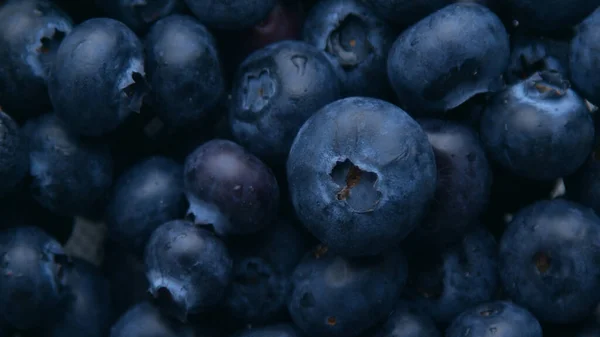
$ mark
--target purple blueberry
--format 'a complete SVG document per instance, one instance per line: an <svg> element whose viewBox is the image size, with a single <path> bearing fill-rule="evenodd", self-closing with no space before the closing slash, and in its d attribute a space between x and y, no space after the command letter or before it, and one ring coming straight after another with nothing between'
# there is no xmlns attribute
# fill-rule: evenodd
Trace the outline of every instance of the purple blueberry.
<svg viewBox="0 0 600 337"><path fill-rule="evenodd" d="M242 234L247 234L255 232L269 225L275 218L279 201L279 189L277 181L270 168L259 159L234 142L228 140L214 139L201 145L187 157L184 166L184 178L185 190L190 206L188 213L193 217L194 223L199 224L211 225L219 235Z"/></svg>

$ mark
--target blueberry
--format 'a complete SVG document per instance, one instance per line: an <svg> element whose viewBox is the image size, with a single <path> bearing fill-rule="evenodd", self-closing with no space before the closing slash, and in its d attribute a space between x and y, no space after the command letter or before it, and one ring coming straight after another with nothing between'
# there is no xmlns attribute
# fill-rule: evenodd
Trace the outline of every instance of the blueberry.
<svg viewBox="0 0 600 337"><path fill-rule="evenodd" d="M248 329L237 332L233 337L303 337L302 333L294 326L289 324L277 324L261 327Z"/></svg>
<svg viewBox="0 0 600 337"><path fill-rule="evenodd" d="M542 329L539 323L536 319L530 312L523 308L510 302L502 301L496 301L477 306L464 312L452 322L445 335L447 337L461 337L466 336L489 337L542 337Z"/></svg>
<svg viewBox="0 0 600 337"><path fill-rule="evenodd" d="M213 112L224 96L225 85L215 41L212 35L205 27L190 16L172 15L155 23L146 38L146 68L152 89L153 107L157 112L158 118L168 126L178 128L202 125Z"/></svg>
<svg viewBox="0 0 600 337"><path fill-rule="evenodd" d="M427 316L422 315L406 308L400 306L395 311L379 329L373 334L368 337L441 337L441 335L433 321Z"/></svg>
<svg viewBox="0 0 600 337"><path fill-rule="evenodd" d="M465 236L462 242L453 246L442 253L425 258L421 255L415 255L409 261L409 279L403 293L407 305L441 323L448 323L463 311L475 305L491 300L497 289L498 281L497 267L498 263L497 245L493 236L485 230L478 229Z"/></svg>
<svg viewBox="0 0 600 337"><path fill-rule="evenodd" d="M148 89L145 79L143 45L132 31L122 23L109 18L94 18L80 24L63 40L58 49L48 82L48 89L54 110L72 132L87 136L100 136L116 129L132 111L139 112L144 97Z"/></svg>
<svg viewBox="0 0 600 337"><path fill-rule="evenodd" d="M213 139L199 147L186 158L184 169L184 181L186 194L190 205L189 214L193 216L195 224L211 224L219 235L244 234L255 232L267 226L275 218L279 201L279 188L276 180L270 168L253 155L237 144L229 140Z"/></svg>
<svg viewBox="0 0 600 337"><path fill-rule="evenodd" d="M432 119L418 120L433 148L437 170L437 185L434 200L421 225L416 228L409 236L407 244L416 248L428 250L432 248L442 249L458 241L477 224L489 202L492 179L492 173L478 136L470 128L454 122Z"/></svg>
<svg viewBox="0 0 600 337"><path fill-rule="evenodd" d="M0 274L2 278L0 284L0 319L16 329L25 330L37 327L52 320L55 309L64 295L65 280L64 269L68 263L68 259L59 243L49 236L43 231L35 227L17 227L0 232Z"/></svg>
<svg viewBox="0 0 600 337"><path fill-rule="evenodd" d="M305 42L295 41L282 41L268 46L251 54L240 66L234 79L229 112L229 122L235 139L252 152L262 157L285 158L296 134L304 122L320 108L340 97L340 85L334 68L323 52Z"/></svg>
<svg viewBox="0 0 600 337"><path fill-rule="evenodd" d="M328 105L316 113L302 126L292 146L287 164L287 174L291 199L300 220L315 236L335 252L348 256L373 255L393 246L403 239L419 224L435 192L436 178L435 160L432 148L419 124L401 109L389 103L373 98L352 97L340 100Z"/></svg>
<svg viewBox="0 0 600 337"><path fill-rule="evenodd" d="M600 4L600 0L554 0L541 2L534 0L508 0L505 5L508 7L513 18L517 21L519 26L531 30L542 33L548 33L562 29L566 29L577 24L597 8Z"/></svg>
<svg viewBox="0 0 600 337"><path fill-rule="evenodd" d="M600 9L597 9L577 26L576 33L571 42L569 57L570 78L574 86L581 94L585 98L596 105L600 105L600 82L596 75L600 60L600 56L596 51L600 46L600 38L596 33L600 27ZM599 1L595 0L588 3L591 4ZM577 4L579 0L572 3Z"/></svg>
<svg viewBox="0 0 600 337"><path fill-rule="evenodd" d="M92 211L97 206L99 201L106 197L112 183L112 158L108 149L104 144L98 144L87 142L67 130L66 125L53 114L45 115L29 120L24 129L29 149L31 183L30 188L36 200L44 207L58 214L71 216L78 215L84 215Z"/></svg>
<svg viewBox="0 0 600 337"><path fill-rule="evenodd" d="M541 72L508 88L495 96L486 109L482 118L480 131L483 144L491 158L505 168L520 176L535 180L553 180L572 173L583 164L590 153L594 142L594 124L584 100L574 92L560 74L552 72Z"/></svg>
<svg viewBox="0 0 600 337"><path fill-rule="evenodd" d="M150 284L150 292L165 311L181 321L187 321L188 314L192 314L206 310L219 304L223 298L232 275L232 261L225 244L209 231L201 229L186 221L180 220L173 220L162 225L155 230L148 243L145 256L146 274Z"/></svg>
<svg viewBox="0 0 600 337"><path fill-rule="evenodd" d="M588 315L600 299L600 294L596 290L600 285L600 245L600 220L591 209L579 205L575 203L559 199L549 201L540 201L517 212L500 241L500 275L507 295L517 303L527 308L541 320L557 323L566 323L578 321Z"/></svg>
<svg viewBox="0 0 600 337"><path fill-rule="evenodd" d="M444 7L449 2L446 0L360 0L370 5L377 14L378 15L393 24L402 27L406 27L415 23L430 14Z"/></svg>
<svg viewBox="0 0 600 337"><path fill-rule="evenodd" d="M83 260L78 259L74 259L73 264L64 269L64 275L66 282L66 306L62 308L63 312L60 319L52 323L51 327L44 329L43 335L49 337L102 337L106 336L110 327L110 307L109 286L108 282L97 268L97 267Z"/></svg>
<svg viewBox="0 0 600 337"><path fill-rule="evenodd" d="M147 302L142 302L132 307L115 323L111 329L110 337L153 337L157 336L164 337L184 337L193 335L194 330L192 326L182 324L173 321L159 311L159 308Z"/></svg>
<svg viewBox="0 0 600 337"><path fill-rule="evenodd" d="M249 324L263 324L274 320L285 315L281 314L286 312L286 306L290 289L290 281L288 275L283 274L273 268L269 263L262 259L257 257L240 259L234 263L232 275L232 282L229 290L226 296L225 305L230 315L237 319Z"/></svg>
<svg viewBox="0 0 600 337"><path fill-rule="evenodd" d="M140 33L144 32L156 21L182 9L183 4L182 0L95 0L96 5L104 10L109 16L122 22L134 31Z"/></svg>
<svg viewBox="0 0 600 337"><path fill-rule="evenodd" d="M0 142L0 178L0 196L5 196L17 189L18 185L28 173L29 167L29 157L27 154L27 145L21 130L14 120L0 109L0 135L2 135Z"/></svg>
<svg viewBox="0 0 600 337"><path fill-rule="evenodd" d="M293 289L288 308L294 322L309 336L339 336L350 337L357 336L385 318L393 310L407 277L408 272L404 255L396 249L381 255L350 259L332 253L327 246L319 245L305 256L296 269L292 277Z"/></svg>
<svg viewBox="0 0 600 337"><path fill-rule="evenodd" d="M153 231L159 226L168 221L183 218L187 207L183 184L183 166L168 158L159 156L154 156L147 158L128 169L116 182L112 196L108 204L106 215L106 222L111 238L125 247L136 253L141 253Z"/></svg>
<svg viewBox="0 0 600 337"><path fill-rule="evenodd" d="M568 70L569 64L569 42L541 37L524 35L523 34L512 36L511 41L512 44L510 62L504 77L508 83L513 84L529 77L537 72L544 71L553 71L561 73L566 79L569 74Z"/></svg>
<svg viewBox="0 0 600 337"><path fill-rule="evenodd" d="M47 91L47 81L50 73L50 69L59 45L63 38L72 30L72 23L70 18L50 1L44 0L12 0L3 5L0 9L0 31L4 32L0 36L0 63L4 66L0 67L0 105L18 119L23 119L47 110L51 106Z"/></svg>
<svg viewBox="0 0 600 337"><path fill-rule="evenodd" d="M402 106L411 114L442 112L457 107L476 94L497 90L502 74L508 65L510 55L508 35L500 19L486 7L473 3L462 2L447 6L423 19L403 32L394 43L390 50L387 62L387 70L390 81Z"/></svg>
<svg viewBox="0 0 600 337"><path fill-rule="evenodd" d="M387 77L386 61L389 50L396 36L395 31L373 13L371 9L358 0L326 0L320 2L310 10L304 25L303 40L330 54L335 62L342 68L341 77L343 92L345 96L365 96L383 98L391 91Z"/></svg>
<svg viewBox="0 0 600 337"><path fill-rule="evenodd" d="M239 0L217 1L195 0L185 0L185 2L194 15L204 24L212 28L227 30L238 30L250 27L258 23L266 17L270 11L276 4L276 0Z"/></svg>

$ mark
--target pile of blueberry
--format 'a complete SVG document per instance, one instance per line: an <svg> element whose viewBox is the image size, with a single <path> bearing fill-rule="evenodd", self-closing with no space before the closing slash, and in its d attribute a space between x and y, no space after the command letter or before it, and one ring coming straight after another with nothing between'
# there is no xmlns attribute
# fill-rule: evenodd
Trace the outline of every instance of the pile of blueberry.
<svg viewBox="0 0 600 337"><path fill-rule="evenodd" d="M600 0L0 0L0 337L600 337L600 132L600 26ZM76 252L85 250L102 252L97 259Z"/></svg>

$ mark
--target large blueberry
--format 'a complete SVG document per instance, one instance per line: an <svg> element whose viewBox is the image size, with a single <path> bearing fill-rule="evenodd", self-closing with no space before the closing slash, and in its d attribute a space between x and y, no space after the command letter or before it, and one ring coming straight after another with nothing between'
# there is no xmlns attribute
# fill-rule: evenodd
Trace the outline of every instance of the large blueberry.
<svg viewBox="0 0 600 337"><path fill-rule="evenodd" d="M496 90L502 75L508 65L510 54L508 35L500 19L489 9L476 3L460 2L446 7L430 15L404 31L396 40L390 50L387 62L388 76L402 107L413 115L427 112L442 112L456 107L477 94Z"/></svg>
<svg viewBox="0 0 600 337"><path fill-rule="evenodd" d="M594 142L594 124L585 102L557 72L540 72L523 81L509 87L494 97L487 107L482 117L480 133L484 147L491 158L505 168L520 176L535 180L552 180L571 174L583 164L590 153Z"/></svg>
<svg viewBox="0 0 600 337"><path fill-rule="evenodd" d="M358 0L326 0L318 3L309 13L304 24L303 35L304 40L331 55L333 61L339 65L343 92L344 96L364 96L384 98L391 92L387 78L387 58L389 50L396 36L395 32L388 24L377 17L368 6L364 5Z"/></svg>
<svg viewBox="0 0 600 337"><path fill-rule="evenodd" d="M51 322L54 317L55 309L64 295L66 282L64 269L68 263L68 259L59 243L37 227L17 227L0 232L0 300L0 321L6 322L11 326L21 330L36 328L41 324Z"/></svg>
<svg viewBox="0 0 600 337"><path fill-rule="evenodd" d="M352 97L331 103L312 116L301 128L293 144L287 164L287 173L291 199L300 220L315 236L336 252L353 256L377 254L401 241L419 224L434 194L436 186L436 170L434 153L422 128L405 112L392 104L373 98Z"/></svg>
<svg viewBox="0 0 600 337"><path fill-rule="evenodd" d="M237 30L250 27L258 23L265 18L276 4L276 0L229 0L225 1L185 0L186 3L195 16L204 24L212 28L228 30Z"/></svg>
<svg viewBox="0 0 600 337"><path fill-rule="evenodd" d="M186 321L189 314L198 313L220 304L231 279L232 271L232 261L225 244L212 233L183 220L175 220L166 223L157 228L152 235L147 245L145 254L146 274L150 284L150 292L161 307L172 316L181 321Z"/></svg>
<svg viewBox="0 0 600 337"><path fill-rule="evenodd" d="M509 65L505 74L505 78L508 83L513 84L529 77L537 72L544 71L553 71L561 73L566 79L569 74L569 41L551 39L540 36L532 36L519 34L511 37L511 55Z"/></svg>
<svg viewBox="0 0 600 337"><path fill-rule="evenodd" d="M370 5L376 13L379 16L385 19L392 24L402 27L406 27L415 23L419 20L436 11L444 7L449 2L446 0L361 0Z"/></svg>
<svg viewBox="0 0 600 337"><path fill-rule="evenodd" d="M112 184L112 157L107 147L103 144L90 143L67 130L66 125L53 114L46 114L29 121L25 126L24 130L29 148L31 184L30 188L37 201L46 208L61 215L84 215L93 211L100 201L106 197Z"/></svg>
<svg viewBox="0 0 600 337"><path fill-rule="evenodd" d="M72 132L88 136L99 136L114 130L133 112L140 112L143 98L148 90L145 78L144 65L143 45L134 33L121 22L106 18L94 18L78 25L62 42L58 48L48 82L48 88L53 107L57 114L66 124Z"/></svg>
<svg viewBox="0 0 600 337"><path fill-rule="evenodd" d="M485 230L479 229L465 236L461 243L455 245L443 252L426 258L422 255L413 255L409 262L410 273L407 285L404 290L403 295L405 305L433 318L436 322L448 323L463 311L475 305L491 300L497 289L498 281L497 266L498 262L497 245L493 236Z"/></svg>
<svg viewBox="0 0 600 337"><path fill-rule="evenodd" d="M275 324L262 327L252 328L245 330L238 331L233 337L303 337L302 333L298 329L298 328L290 324Z"/></svg>
<svg viewBox="0 0 600 337"><path fill-rule="evenodd" d="M489 202L492 180L492 173L478 135L468 127L454 122L432 119L424 119L418 121L428 137L434 151L437 171L437 186L432 205L421 224L409 236L407 242L412 248L425 249L442 249L458 241L477 224Z"/></svg>
<svg viewBox="0 0 600 337"><path fill-rule="evenodd" d="M516 214L504 233L500 243L500 275L507 295L517 303L529 309L541 320L556 323L566 323L580 320L588 315L600 299L600 294L597 290L600 286L600 220L592 210L575 203L559 199L549 201L540 201L523 209Z"/></svg>
<svg viewBox="0 0 600 337"><path fill-rule="evenodd" d="M183 0L95 0L95 3L106 12L109 16L118 20L124 23L135 32L143 33L156 21L173 13L181 10L183 6Z"/></svg>
<svg viewBox="0 0 600 337"><path fill-rule="evenodd" d="M0 139L0 196L4 196L10 192L14 191L22 180L27 174L29 170L29 157L27 153L27 149L26 140L22 132L16 122L0 108L0 135L3 135Z"/></svg>
<svg viewBox="0 0 600 337"><path fill-rule="evenodd" d="M350 337L357 336L384 319L392 312L406 280L408 272L404 255L396 250L376 256L350 259L332 253L325 245L319 245L305 256L296 269L293 276L293 290L288 308L294 322L309 336L336 337Z"/></svg>
<svg viewBox="0 0 600 337"><path fill-rule="evenodd" d="M187 203L184 192L183 183L183 169L181 165L169 158L158 156L154 156L145 159L128 169L116 182L112 196L109 201L106 214L106 222L111 239L134 252L138 253L142 252L152 232L159 226L168 221L183 218L187 208Z"/></svg>
<svg viewBox="0 0 600 337"><path fill-rule="evenodd" d="M194 336L194 329L192 326L173 321L167 316L162 313L159 308L148 302L142 302L132 307L123 315L119 319L111 328L110 337L181 337Z"/></svg>
<svg viewBox="0 0 600 337"><path fill-rule="evenodd" d="M145 40L146 54L146 67L151 87L152 105L161 121L168 126L178 128L194 126L201 126L207 119L224 97L224 80L215 40L210 32L195 19L189 16L177 15L172 15L159 21L153 25Z"/></svg>
<svg viewBox="0 0 600 337"><path fill-rule="evenodd" d="M106 336L109 330L111 321L110 310L109 284L100 271L93 265L83 260L78 259L74 259L72 264L67 267L64 271L66 296L64 306L59 309L64 310L61 314L60 318L52 322L50 326L44 329L43 337L102 337Z"/></svg>
<svg viewBox="0 0 600 337"><path fill-rule="evenodd" d="M201 145L186 158L184 169L184 179L185 191L190 205L188 213L193 217L196 224L212 225L215 231L220 235L239 234L246 234L255 232L269 225L276 215L279 202L279 189L277 181L270 168L259 159L234 142L228 140L214 139Z"/></svg>
<svg viewBox="0 0 600 337"><path fill-rule="evenodd" d="M540 2L536 0L507 0L505 5L510 11L511 16L517 21L519 26L538 32L547 33L563 29L567 29L577 24L596 9L600 4L600 0L553 0Z"/></svg>
<svg viewBox="0 0 600 337"><path fill-rule="evenodd" d="M72 20L49 0L12 0L0 7L0 50L0 105L8 112L19 119L25 118L45 112L51 106L47 90L47 81L52 63L59 45L64 37L72 30Z"/></svg>
<svg viewBox="0 0 600 337"><path fill-rule="evenodd" d="M453 321L446 332L446 337L463 337L467 336L488 337L542 337L542 329L539 322L530 312L523 308L510 302L504 301L496 301L479 305L464 312Z"/></svg>
<svg viewBox="0 0 600 337"><path fill-rule="evenodd" d="M241 64L234 79L229 111L229 122L235 139L242 145L260 157L286 157L296 134L304 122L320 108L340 97L340 84L332 64L321 50L304 42L296 41L282 41L268 46L253 53Z"/></svg>
<svg viewBox="0 0 600 337"><path fill-rule="evenodd" d="M574 86L581 94L584 98L597 105L600 105L600 76L596 76L600 70L600 54L596 52L600 46L600 36L596 33L600 28L600 8L596 10L577 26L576 34L571 41L569 57L570 78ZM592 1L589 3L594 3L598 1Z"/></svg>

